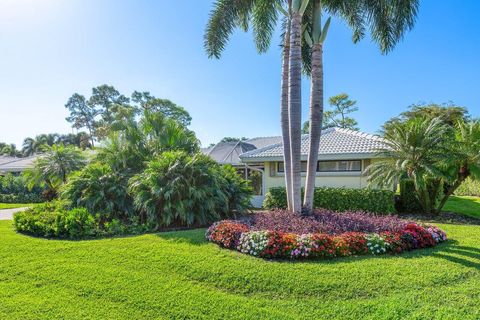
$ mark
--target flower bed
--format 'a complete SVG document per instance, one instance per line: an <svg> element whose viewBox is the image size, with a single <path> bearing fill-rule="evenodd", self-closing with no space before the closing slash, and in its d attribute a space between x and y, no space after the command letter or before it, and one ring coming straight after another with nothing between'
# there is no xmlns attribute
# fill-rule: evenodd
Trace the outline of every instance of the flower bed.
<svg viewBox="0 0 480 320"><path fill-rule="evenodd" d="M361 212L343 213L336 213L322 210L315 212L314 216L300 217L285 211L279 211L257 214L252 219L245 221L224 220L215 223L206 232L207 239L223 247L237 250L243 253L266 258L286 258L290 259L311 258L328 258L354 255L371 254L375 255L389 253L395 254L410 250L435 246L439 243L447 240L446 233L434 226L425 226L412 222L407 222L395 217L380 217Z"/></svg>

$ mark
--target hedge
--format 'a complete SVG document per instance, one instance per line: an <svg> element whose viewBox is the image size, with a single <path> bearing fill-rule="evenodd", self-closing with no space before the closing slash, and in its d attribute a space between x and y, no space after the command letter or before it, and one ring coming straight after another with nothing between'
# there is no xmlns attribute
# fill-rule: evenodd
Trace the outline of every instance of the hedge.
<svg viewBox="0 0 480 320"><path fill-rule="evenodd" d="M34 193L29 193L25 194L0 194L0 203L40 203L45 201L43 197L41 195Z"/></svg>
<svg viewBox="0 0 480 320"><path fill-rule="evenodd" d="M336 188L320 187L315 189L314 198L314 208L323 208L337 211L358 210L366 211L374 213L390 214L395 212L394 201L394 192L389 190L381 190L365 188L364 189ZM285 187L276 187L270 189L267 193L263 205L267 209L280 208L287 208L286 191Z"/></svg>

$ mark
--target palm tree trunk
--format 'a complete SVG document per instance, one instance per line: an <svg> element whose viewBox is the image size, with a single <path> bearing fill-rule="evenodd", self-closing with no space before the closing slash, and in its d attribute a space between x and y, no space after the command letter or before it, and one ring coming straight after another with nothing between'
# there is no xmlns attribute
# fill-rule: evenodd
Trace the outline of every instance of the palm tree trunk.
<svg viewBox="0 0 480 320"><path fill-rule="evenodd" d="M290 126L288 105L289 77L289 68L290 46L290 27L289 25L285 34L283 55L282 68L281 97L281 119L282 137L283 145L284 167L287 202L287 207L289 211L293 211L292 200L291 167L291 163L290 134L289 130Z"/></svg>
<svg viewBox="0 0 480 320"><path fill-rule="evenodd" d="M304 206L305 210L309 212L313 209L313 205L315 184L316 174L318 162L318 153L321 134L323 114L323 49L321 43L314 43L312 50L312 59L311 82L310 105L310 130L309 134L310 142L308 155L307 168L305 187Z"/></svg>
<svg viewBox="0 0 480 320"><path fill-rule="evenodd" d="M289 77L289 104L290 140L291 162L291 172L285 172L285 174L291 174L292 196L292 212L301 213L301 65L302 61L301 52L302 22L302 15L298 12L293 12L291 20L290 48Z"/></svg>

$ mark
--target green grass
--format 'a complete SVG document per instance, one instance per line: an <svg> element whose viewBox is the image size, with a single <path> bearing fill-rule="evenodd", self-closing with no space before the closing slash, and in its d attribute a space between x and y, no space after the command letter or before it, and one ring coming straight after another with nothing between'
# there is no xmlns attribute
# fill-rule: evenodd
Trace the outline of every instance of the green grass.
<svg viewBox="0 0 480 320"><path fill-rule="evenodd" d="M35 204L27 204L9 203L0 203L0 210L3 209L20 208L33 206Z"/></svg>
<svg viewBox="0 0 480 320"><path fill-rule="evenodd" d="M480 218L480 197L466 196L451 196L446 203L442 211L448 211L462 214L468 216L476 218Z"/></svg>
<svg viewBox="0 0 480 320"><path fill-rule="evenodd" d="M35 238L15 233L10 221L0 221L0 319L184 319L189 318L224 319L428 319L479 319L480 312L480 227L468 225L440 225L453 240L432 249L419 250L398 256L354 257L325 261L289 262L267 261L220 248L204 240L204 230L197 230L108 239L80 241L64 241Z"/></svg>

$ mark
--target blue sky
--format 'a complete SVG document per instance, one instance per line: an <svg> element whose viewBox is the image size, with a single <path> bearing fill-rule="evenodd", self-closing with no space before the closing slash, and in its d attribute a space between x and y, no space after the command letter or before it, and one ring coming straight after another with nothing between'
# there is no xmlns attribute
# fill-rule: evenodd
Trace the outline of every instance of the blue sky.
<svg viewBox="0 0 480 320"><path fill-rule="evenodd" d="M212 4L209 0L159 1L135 0L2 0L0 4L0 140L20 145L24 137L49 132L72 132L64 118L68 115L63 105L74 92L89 95L91 88L104 83L113 85L127 96L134 90L147 90L157 97L168 98L187 109L193 117L192 128L205 146L226 136L267 136L280 134L279 113L280 58L279 35L275 36L271 49L267 54L257 55L250 35L237 31L220 60L208 60L203 48L203 32ZM480 116L480 21L477 17L480 7L479 0L423 0L416 26L390 54L382 56L375 44L367 38L357 45L352 44L350 30L340 21L333 21L324 50L326 97L345 92L358 101L359 111L355 115L363 132L376 132L385 121L405 110L409 104L420 102L453 102L468 107L473 116ZM303 117L307 120L309 84L305 78L303 88Z"/></svg>

